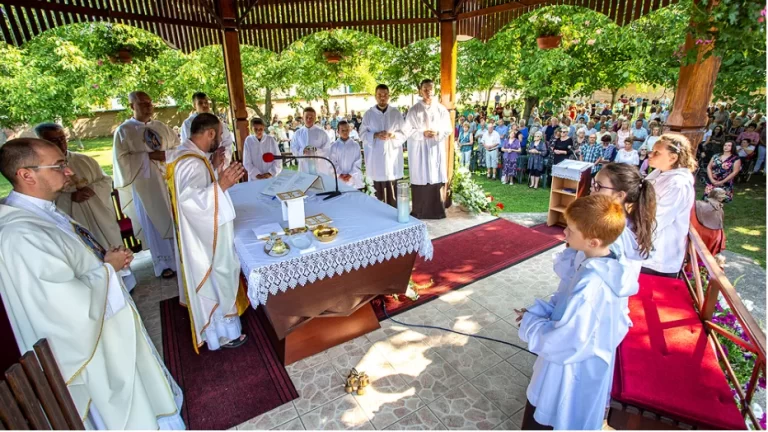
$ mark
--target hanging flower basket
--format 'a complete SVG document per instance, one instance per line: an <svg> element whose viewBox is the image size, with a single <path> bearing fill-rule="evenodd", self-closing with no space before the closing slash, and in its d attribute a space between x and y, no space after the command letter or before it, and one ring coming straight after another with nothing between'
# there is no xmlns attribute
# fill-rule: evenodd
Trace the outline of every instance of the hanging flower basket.
<svg viewBox="0 0 768 432"><path fill-rule="evenodd" d="M323 54L326 59L327 62L335 64L341 61L343 57L341 53L329 51L327 51L323 53Z"/></svg>
<svg viewBox="0 0 768 432"><path fill-rule="evenodd" d="M110 63L116 63L131 64L133 56L131 50L123 48L117 51L114 54L109 56Z"/></svg>
<svg viewBox="0 0 768 432"><path fill-rule="evenodd" d="M537 38L537 42L538 48L543 50L552 49L560 47L562 39L562 35L556 35L552 36L542 36Z"/></svg>

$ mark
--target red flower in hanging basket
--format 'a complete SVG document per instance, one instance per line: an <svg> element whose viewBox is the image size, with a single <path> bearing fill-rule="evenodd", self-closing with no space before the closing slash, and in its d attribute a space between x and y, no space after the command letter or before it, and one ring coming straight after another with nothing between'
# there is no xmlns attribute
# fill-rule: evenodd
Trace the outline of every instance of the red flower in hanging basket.
<svg viewBox="0 0 768 432"><path fill-rule="evenodd" d="M559 47L561 43L562 37L561 35L557 35L553 36L542 36L537 38L537 44L539 49L553 49Z"/></svg>

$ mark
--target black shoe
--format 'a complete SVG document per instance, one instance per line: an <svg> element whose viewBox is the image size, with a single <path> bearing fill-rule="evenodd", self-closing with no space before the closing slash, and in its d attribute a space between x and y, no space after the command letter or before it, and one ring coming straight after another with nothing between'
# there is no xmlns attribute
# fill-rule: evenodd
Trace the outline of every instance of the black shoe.
<svg viewBox="0 0 768 432"><path fill-rule="evenodd" d="M226 344L220 346L223 348L228 348L232 349L237 348L241 346L246 343L248 339L247 335L243 334L241 337Z"/></svg>

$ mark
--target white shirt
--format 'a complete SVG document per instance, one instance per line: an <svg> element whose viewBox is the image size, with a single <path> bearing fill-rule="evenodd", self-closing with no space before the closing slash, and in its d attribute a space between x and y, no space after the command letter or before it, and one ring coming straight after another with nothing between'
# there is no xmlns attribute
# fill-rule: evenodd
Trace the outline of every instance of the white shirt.
<svg viewBox="0 0 768 432"><path fill-rule="evenodd" d="M325 133L327 134L330 141L332 142L336 140L336 132L332 129L324 129Z"/></svg>
<svg viewBox="0 0 768 432"><path fill-rule="evenodd" d="M335 141L331 147L329 158L335 166L337 175L348 174L352 176L350 180L344 182L354 188L361 189L364 185L362 174L362 158L359 144L350 138L345 141L340 138Z"/></svg>
<svg viewBox="0 0 768 432"><path fill-rule="evenodd" d="M317 156L328 157L332 143L325 131L315 123L311 128L303 127L297 129L290 144L291 152L297 156L302 156L306 147L315 147ZM327 162L322 160L316 160L317 172L320 173L333 175L333 171L329 166ZM299 159L299 170L302 172L309 172L309 164L307 159Z"/></svg>
<svg viewBox="0 0 768 432"><path fill-rule="evenodd" d="M364 114L360 128L360 133L363 143L366 171L366 175L376 182L393 181L404 177L404 162L403 145L406 138L403 132L404 119L397 107L389 105L384 113L375 106L368 110ZM383 140L374 138L375 134L382 131L391 133L396 136L392 139Z"/></svg>
<svg viewBox="0 0 768 432"><path fill-rule="evenodd" d="M617 153L616 157L614 162L619 163L623 163L632 165L636 166L639 165L639 156L637 151L633 149L633 150L628 151L624 149L620 149Z"/></svg>
<svg viewBox="0 0 768 432"><path fill-rule="evenodd" d="M453 133L453 129L448 111L445 107L434 99L429 106L422 101L417 102L408 112L403 129L408 140L410 180L413 185L425 185L445 183L447 179L446 138ZM425 130L433 130L436 134L434 138L426 138L424 134Z"/></svg>
<svg viewBox="0 0 768 432"><path fill-rule="evenodd" d="M685 253L690 222L690 213L695 200L694 183L694 177L687 168L679 168L663 172L655 170L646 177L654 186L657 198L656 221L656 227L653 244L654 250L644 266L659 272L668 273L677 273L681 268Z"/></svg>
<svg viewBox="0 0 768 432"><path fill-rule="evenodd" d="M497 131L493 129L493 132L489 133L486 131L483 136L482 139L484 145L488 151L492 151L493 147L496 146L497 148L493 150L497 150L500 143L500 137Z"/></svg>
<svg viewBox="0 0 768 432"><path fill-rule="evenodd" d="M230 165L232 158L233 151L234 137L225 122L220 121L221 126L220 137L220 145L225 148L225 161L223 167L225 169ZM199 113L195 112L190 114L188 118L183 122L180 133L182 142L183 142L189 139L191 135L191 125L193 121Z"/></svg>
<svg viewBox="0 0 768 432"><path fill-rule="evenodd" d="M264 134L260 141L255 135L249 135L245 140L243 150L243 165L247 172L249 181L257 180L256 176L270 173L273 177L278 175L282 170L282 161L278 160L268 163L263 161L262 157L266 153L271 153L275 155L280 155L278 144L272 136Z"/></svg>

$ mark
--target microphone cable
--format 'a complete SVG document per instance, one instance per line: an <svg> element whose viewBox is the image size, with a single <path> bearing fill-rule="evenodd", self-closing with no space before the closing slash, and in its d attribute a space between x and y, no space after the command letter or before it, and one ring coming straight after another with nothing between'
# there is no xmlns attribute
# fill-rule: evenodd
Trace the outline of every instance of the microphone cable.
<svg viewBox="0 0 768 432"><path fill-rule="evenodd" d="M523 347L510 342L500 340L488 337L472 334L470 334L455 330L437 326L413 324L408 324L391 317L387 312L385 302L382 300L382 310L387 319L388 319L395 323L408 327L422 328L439 330L449 332L474 338L482 339L503 344L506 345L511 346L536 356L536 354Z"/></svg>

